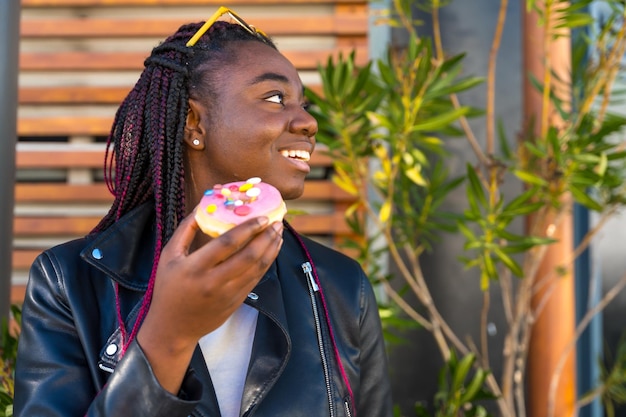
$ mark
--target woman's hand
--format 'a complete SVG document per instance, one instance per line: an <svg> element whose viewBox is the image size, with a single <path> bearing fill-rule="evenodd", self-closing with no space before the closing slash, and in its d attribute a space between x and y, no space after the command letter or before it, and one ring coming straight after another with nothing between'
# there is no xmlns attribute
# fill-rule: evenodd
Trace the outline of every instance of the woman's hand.
<svg viewBox="0 0 626 417"><path fill-rule="evenodd" d="M223 234L190 253L190 248L199 229L192 213L183 220L162 252L158 267L151 306L137 335L137 340L148 358L161 385L170 392L177 394L198 340L203 336L219 327L243 302L248 294L256 285L275 259L282 244L282 223L267 224L268 218L262 217L249 220Z"/></svg>

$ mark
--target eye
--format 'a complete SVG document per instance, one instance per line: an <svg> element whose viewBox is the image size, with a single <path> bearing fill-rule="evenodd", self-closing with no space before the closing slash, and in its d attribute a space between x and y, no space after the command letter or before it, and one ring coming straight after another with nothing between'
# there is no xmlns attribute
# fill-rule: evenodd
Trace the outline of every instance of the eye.
<svg viewBox="0 0 626 417"><path fill-rule="evenodd" d="M284 95L281 93L276 93L266 98L265 100L269 102L280 104L284 104Z"/></svg>

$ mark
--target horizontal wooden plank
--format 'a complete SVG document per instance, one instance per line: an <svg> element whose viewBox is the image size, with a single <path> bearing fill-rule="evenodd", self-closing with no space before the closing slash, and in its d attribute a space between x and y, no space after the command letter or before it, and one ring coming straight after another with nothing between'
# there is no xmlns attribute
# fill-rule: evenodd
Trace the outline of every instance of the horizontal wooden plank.
<svg viewBox="0 0 626 417"><path fill-rule="evenodd" d="M143 69L143 63L150 52L65 52L43 53L27 52L20 54L20 71L118 71L139 70ZM283 55L292 62L294 66L300 70L313 70L326 63L330 55L335 57L340 53L348 55L352 48L344 48L313 50L292 50L282 51ZM367 45L358 45L354 48L356 52L355 62L359 65L364 65L367 61Z"/></svg>
<svg viewBox="0 0 626 417"><path fill-rule="evenodd" d="M216 6L221 6L224 4L223 0L21 0L22 7L56 7L79 6L191 6L196 5L207 6L211 5ZM364 0L289 0L289 4L353 4L364 3ZM228 5L244 5L283 4L287 1L281 0L229 0Z"/></svg>
<svg viewBox="0 0 626 417"><path fill-rule="evenodd" d="M14 218L13 227L15 236L24 237L51 236L83 236L89 233L98 223L102 216L74 216L70 217L50 216L18 216Z"/></svg>
<svg viewBox="0 0 626 417"><path fill-rule="evenodd" d="M18 147L16 154L16 166L18 169L51 168L102 168L104 165L104 147L94 147L90 149L72 149L72 145L59 144L58 146L32 147ZM332 166L332 160L325 152L326 147L319 145L317 151L312 154L309 164L314 167Z"/></svg>
<svg viewBox="0 0 626 417"><path fill-rule="evenodd" d="M338 203L345 203L354 202L356 198L340 188L330 180L310 180L305 182L305 186L303 194L298 200L329 201L329 200Z"/></svg>
<svg viewBox="0 0 626 417"><path fill-rule="evenodd" d="M18 98L20 104L70 104L74 103L85 104L120 104L130 91L133 86L38 86L34 87L19 87Z"/></svg>
<svg viewBox="0 0 626 417"><path fill-rule="evenodd" d="M75 151L66 145L61 145L58 148L50 147L46 149L28 150L23 149L16 152L16 166L18 169L23 168L35 169L36 168L66 168L70 167L77 168L104 168L104 148L100 149L88 150L80 149Z"/></svg>
<svg viewBox="0 0 626 417"><path fill-rule="evenodd" d="M25 292L26 286L24 285L20 285L14 284L11 288L11 304L13 304L20 305L23 301L25 296Z"/></svg>
<svg viewBox="0 0 626 417"><path fill-rule="evenodd" d="M71 203L75 204L86 203L100 203L104 204L113 202L113 197L104 183L90 184L47 183L18 183L15 187L15 203Z"/></svg>
<svg viewBox="0 0 626 417"><path fill-rule="evenodd" d="M291 217L286 215L286 220L300 233L307 235L344 235L350 233L351 231L345 220L343 212L334 212L329 214L314 214L298 215Z"/></svg>
<svg viewBox="0 0 626 417"><path fill-rule="evenodd" d="M74 38L105 37L109 38L122 37L155 37L164 38L175 32L182 25L190 22L190 18L134 19L123 18L115 19L96 18L54 19L33 18L21 20L20 38L42 38L61 37ZM271 36L295 36L304 35L308 36L331 35L343 36L348 35L359 35L366 36L368 29L368 17L366 13L358 14L325 15L315 16L261 16L251 19L250 23L261 29L268 28L266 32Z"/></svg>
<svg viewBox="0 0 626 417"><path fill-rule="evenodd" d="M55 117L49 117L29 118L19 117L17 123L17 132L19 136L108 136L112 125L113 117L87 117L57 116Z"/></svg>
<svg viewBox="0 0 626 417"><path fill-rule="evenodd" d="M76 204L87 203L107 204L114 200L105 183L87 184L47 183L17 183L15 189L15 203L72 203ZM324 180L310 180L305 182L304 194L297 200L310 201L333 202L350 202L356 199L330 181Z"/></svg>
<svg viewBox="0 0 626 417"><path fill-rule="evenodd" d="M23 105L34 104L96 104L119 105L130 91L133 86L30 86L30 87L20 87L18 94L19 103ZM306 88L310 89L320 95L323 93L321 85L306 85Z"/></svg>
<svg viewBox="0 0 626 417"><path fill-rule="evenodd" d="M20 216L13 219L14 236L25 237L50 236L83 236L89 233L98 223L102 216L74 216L70 217L48 216ZM287 220L300 232L304 234L314 234L333 235L350 233L350 231L344 220L344 216L342 212L334 212L327 214L316 214L288 215Z"/></svg>
<svg viewBox="0 0 626 417"><path fill-rule="evenodd" d="M12 269L29 269L36 257L41 253L43 249L19 249L15 248L12 253Z"/></svg>

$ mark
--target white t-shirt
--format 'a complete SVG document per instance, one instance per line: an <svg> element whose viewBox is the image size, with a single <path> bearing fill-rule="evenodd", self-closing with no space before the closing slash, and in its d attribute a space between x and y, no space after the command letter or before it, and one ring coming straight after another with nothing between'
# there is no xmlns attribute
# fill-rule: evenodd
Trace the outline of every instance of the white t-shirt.
<svg viewBox="0 0 626 417"><path fill-rule="evenodd" d="M217 329L201 338L199 344L212 379L222 417L238 417L240 412L243 389L249 363L258 314L257 310L243 303L224 324Z"/></svg>

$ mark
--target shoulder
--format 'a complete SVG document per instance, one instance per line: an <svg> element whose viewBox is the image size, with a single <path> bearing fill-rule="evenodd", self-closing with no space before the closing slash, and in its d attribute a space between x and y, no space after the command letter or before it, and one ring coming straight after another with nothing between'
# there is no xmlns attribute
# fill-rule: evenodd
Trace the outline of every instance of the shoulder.
<svg viewBox="0 0 626 417"><path fill-rule="evenodd" d="M289 252L295 254L297 250L308 254L314 271L317 275L326 294L331 298L336 298L344 304L349 298L352 303L360 304L364 297L368 297L371 292L371 285L368 278L359 263L354 259L336 250L307 237L301 235L289 237L290 233L285 233L285 242L289 247Z"/></svg>
<svg viewBox="0 0 626 417"><path fill-rule="evenodd" d="M44 288L55 289L55 292L61 293L65 293L68 285L73 285L67 282L76 279L84 275L85 270L88 266L81 257L81 253L92 238L86 237L69 241L55 246L45 250L36 257L30 269L29 280L30 287L35 288Z"/></svg>
<svg viewBox="0 0 626 417"><path fill-rule="evenodd" d="M299 235L306 247L312 255L319 259L334 263L336 262L344 267L361 269L360 264L354 259L335 249L325 245L305 236Z"/></svg>
<svg viewBox="0 0 626 417"><path fill-rule="evenodd" d="M354 259L337 250L320 243L306 236L298 235L295 240L295 244L301 247L301 251L307 251L318 271L333 275L337 274L346 275L360 279L364 274L360 264Z"/></svg>

